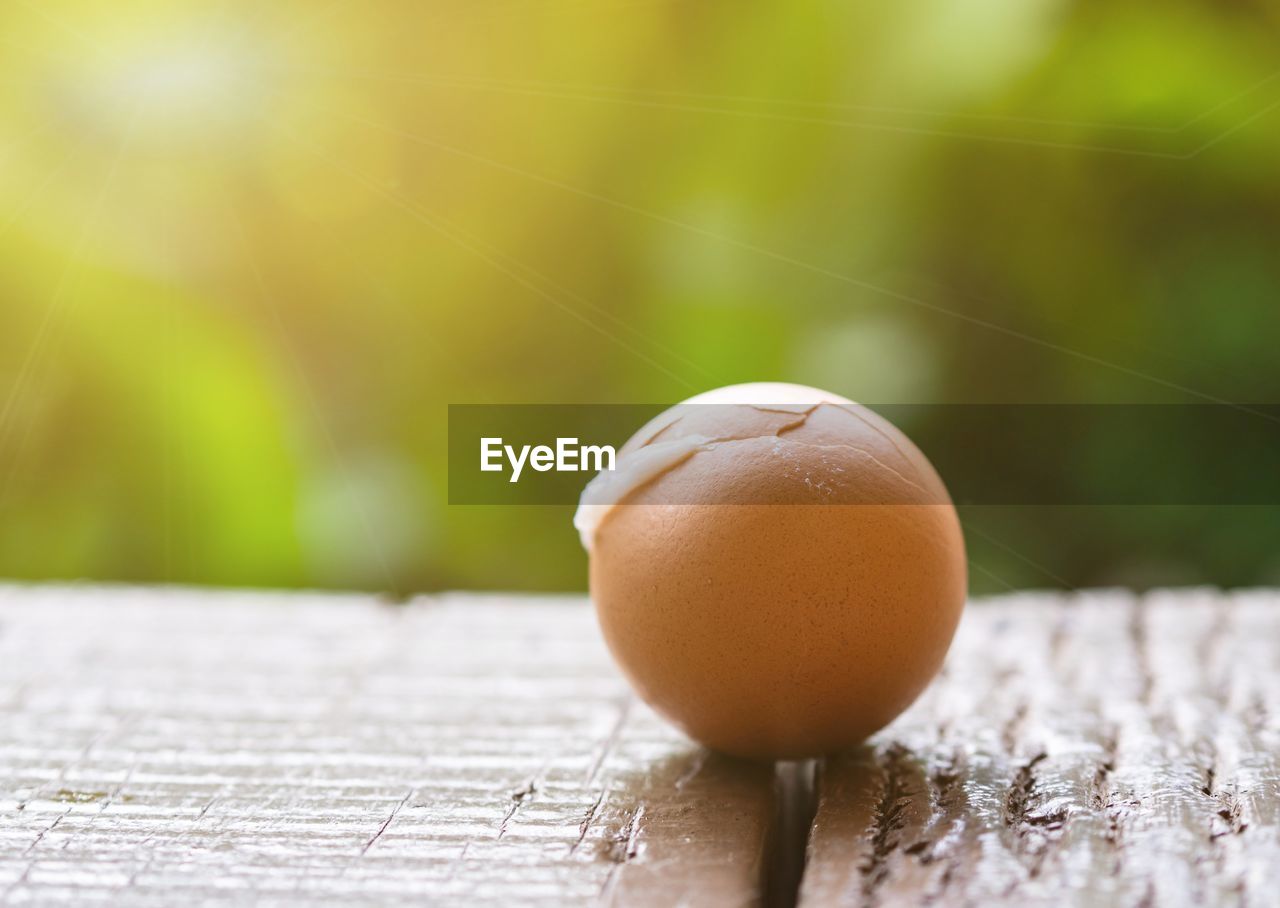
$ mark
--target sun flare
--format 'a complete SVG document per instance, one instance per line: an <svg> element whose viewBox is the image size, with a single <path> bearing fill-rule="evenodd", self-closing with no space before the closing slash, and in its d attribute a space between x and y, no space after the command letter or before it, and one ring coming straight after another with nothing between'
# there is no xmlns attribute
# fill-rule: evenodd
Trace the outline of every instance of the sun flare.
<svg viewBox="0 0 1280 908"><path fill-rule="evenodd" d="M160 144L167 141L204 140L216 135L245 130L254 122L272 88L269 47L241 30L186 26L123 36L114 42L94 45L88 52L73 59L55 58L32 80L32 88L52 97L65 127L107 133L128 129L143 143Z"/></svg>

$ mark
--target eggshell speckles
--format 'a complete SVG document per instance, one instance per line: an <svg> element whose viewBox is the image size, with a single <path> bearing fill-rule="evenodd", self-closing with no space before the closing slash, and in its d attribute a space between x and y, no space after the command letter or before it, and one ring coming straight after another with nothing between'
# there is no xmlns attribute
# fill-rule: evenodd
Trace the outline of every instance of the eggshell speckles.
<svg viewBox="0 0 1280 908"><path fill-rule="evenodd" d="M766 759L812 756L850 748L892 720L918 696L941 665L963 608L967 580L963 540L955 511L935 470L905 436L874 413L821 392L824 402L787 411L743 404L687 409L654 432L652 422L622 452L684 436L708 439L695 452L617 501L592 528L590 583L602 630L613 655L642 698L693 738L729 754Z"/></svg>

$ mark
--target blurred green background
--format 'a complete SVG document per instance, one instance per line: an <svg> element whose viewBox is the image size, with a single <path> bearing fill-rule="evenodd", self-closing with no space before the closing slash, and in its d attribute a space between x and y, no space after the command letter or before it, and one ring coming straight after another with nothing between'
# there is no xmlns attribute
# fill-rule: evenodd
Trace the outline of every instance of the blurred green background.
<svg viewBox="0 0 1280 908"><path fill-rule="evenodd" d="M1057 0L909 0L897 4L699 0L494 0L465 4L391 2L14 2L0 10L0 577L415 590L444 588L582 589L586 566L566 508L450 508L445 495L447 403L674 402L718 384L764 379L812 383L868 403L1280 401L1280 4L1263 2L1061 2ZM1059 585L1280 582L1280 516L1274 508L1022 508L965 508L976 591Z"/></svg>

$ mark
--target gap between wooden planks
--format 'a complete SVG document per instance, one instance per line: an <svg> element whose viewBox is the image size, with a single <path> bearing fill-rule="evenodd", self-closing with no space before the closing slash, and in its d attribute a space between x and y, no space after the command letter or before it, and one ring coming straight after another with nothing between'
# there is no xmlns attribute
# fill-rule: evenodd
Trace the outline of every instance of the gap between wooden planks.
<svg viewBox="0 0 1280 908"><path fill-rule="evenodd" d="M23 902L360 904L417 903L812 904L1266 904L1279 886L1280 597L1273 593L1025 594L971 605L943 676L911 711L859 753L815 764L762 767L719 759L689 744L631 698L609 663L582 599L449 595L393 606L369 597L86 587L0 587L0 900Z"/></svg>

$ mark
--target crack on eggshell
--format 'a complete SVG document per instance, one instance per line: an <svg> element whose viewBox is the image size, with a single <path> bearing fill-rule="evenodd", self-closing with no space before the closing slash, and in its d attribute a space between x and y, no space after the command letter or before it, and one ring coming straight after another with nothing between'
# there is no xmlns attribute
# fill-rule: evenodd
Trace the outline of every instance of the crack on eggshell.
<svg viewBox="0 0 1280 908"><path fill-rule="evenodd" d="M722 443L780 436L784 432L802 426L819 403L807 406L797 420L785 424L773 432L746 436L724 436L711 438L694 435L661 443L656 439L683 418L678 416L660 429L638 449L619 457L615 470L611 473L601 472L589 482L583 490L573 523L587 552L592 552L596 534L615 507L654 481L670 472L698 452L712 449ZM628 475L622 471L624 464L629 464L632 468ZM662 449L663 456L653 457L654 449ZM651 464L642 460L647 451Z"/></svg>
<svg viewBox="0 0 1280 908"><path fill-rule="evenodd" d="M712 440L711 444L719 444L737 441L748 441L772 437L779 438L785 433L802 427L807 421L810 415L816 408L816 406L800 414L798 419L784 424L772 432L760 433L752 435L729 435L718 437ZM768 411L772 412L792 412L790 411Z"/></svg>
<svg viewBox="0 0 1280 908"><path fill-rule="evenodd" d="M901 448L891 434L886 432L865 416L856 405L848 405L832 403L828 405L852 417L883 438L906 460L911 461L909 454Z"/></svg>
<svg viewBox="0 0 1280 908"><path fill-rule="evenodd" d="M745 405L753 409L768 413L787 413L802 414L807 416L823 404L821 402L813 404L770 404L766 405L758 404L751 404Z"/></svg>
<svg viewBox="0 0 1280 908"><path fill-rule="evenodd" d="M653 444L664 434L683 420L684 416L677 416L677 417L659 428L656 432L639 446L643 448Z"/></svg>
<svg viewBox="0 0 1280 908"><path fill-rule="evenodd" d="M784 434L792 432L806 425L810 416L820 408L823 404L819 403L812 406L802 412L800 419L786 424L780 427L773 433L775 437L781 438Z"/></svg>
<svg viewBox="0 0 1280 908"><path fill-rule="evenodd" d="M667 423L660 424L657 429L653 429L653 421L661 419L665 414L660 414L644 425L640 427L640 432L635 433L638 435L648 427L653 433L636 447L644 448L648 447L655 442L671 428L685 418L684 414L676 416Z"/></svg>
<svg viewBox="0 0 1280 908"><path fill-rule="evenodd" d="M589 552L593 551L595 534L617 505L653 481L669 472L713 440L702 436L694 435L645 446L618 457L615 471L598 473L584 488L573 521L585 549Z"/></svg>
<svg viewBox="0 0 1280 908"><path fill-rule="evenodd" d="M714 436L707 439L706 444L713 445L733 441L741 441L780 436L804 425L811 414L823 404L810 405L802 411L786 409L781 406L733 405L731 406L743 406L763 412L797 414L799 418L791 422L786 423L772 432L739 435L733 434ZM680 416L662 427L642 445L641 449L654 445L662 435L681 421L684 417Z"/></svg>
<svg viewBox="0 0 1280 908"><path fill-rule="evenodd" d="M767 412L797 413L798 419L786 423L771 432L711 437L692 435L666 441L658 441L659 437L683 418L678 417L665 425L638 449L620 457L617 469L611 473L599 473L584 489L573 521L587 552L593 551L596 534L615 508L654 482L670 473L698 453L712 451L723 445L772 438L785 445L821 450L826 449L856 452L906 485L928 495L929 491L861 446L845 443L819 444L782 437L805 425L811 415L822 406L830 405L845 409L844 405L821 402L808 405L798 412L783 405L736 405ZM864 423L881 435L886 434L863 418ZM632 468L625 474L622 469L625 464Z"/></svg>

